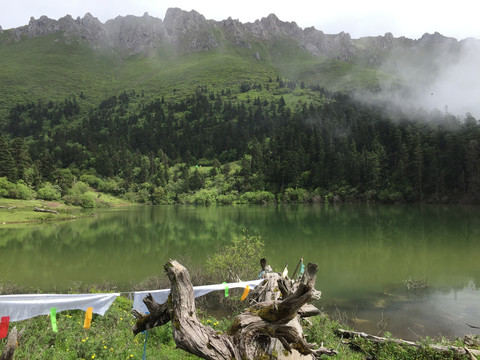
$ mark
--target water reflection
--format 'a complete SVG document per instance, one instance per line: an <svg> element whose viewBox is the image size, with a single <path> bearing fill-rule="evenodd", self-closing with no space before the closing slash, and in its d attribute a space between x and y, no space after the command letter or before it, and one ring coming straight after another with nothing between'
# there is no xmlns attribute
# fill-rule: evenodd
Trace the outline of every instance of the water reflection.
<svg viewBox="0 0 480 360"><path fill-rule="evenodd" d="M470 284L480 284L480 268L476 265L480 254L478 243L480 236L480 212L474 206L343 206L319 205L299 206L157 207L148 207L102 210L95 217L64 223L21 228L0 227L0 282L10 280L19 285L37 287L45 291L66 289L74 280L92 284L107 281L119 283L123 290L129 290L130 282L138 282L154 275L163 274L162 266L169 258L190 257L194 262L203 263L208 256L246 229L252 234L260 234L264 237L268 259L275 269L281 269L287 260L293 268L301 255L306 261L320 264L316 287L324 292L321 306L330 311L340 310L354 315L357 327L377 333L380 325L387 323L387 330L404 336L413 340L416 335L463 334L467 318L480 321L480 317L474 303L480 300L478 289ZM414 279L427 279L430 291L424 297L415 296L406 290L403 282L410 277Z"/></svg>

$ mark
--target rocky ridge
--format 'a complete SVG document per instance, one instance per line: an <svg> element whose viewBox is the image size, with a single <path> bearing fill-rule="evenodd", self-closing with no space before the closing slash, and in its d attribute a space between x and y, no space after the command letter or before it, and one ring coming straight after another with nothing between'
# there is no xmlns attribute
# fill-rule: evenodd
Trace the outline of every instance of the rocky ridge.
<svg viewBox="0 0 480 360"><path fill-rule="evenodd" d="M119 49L125 49L129 54L145 53L154 48L167 44L173 45L177 50L185 52L209 50L224 46L228 43L250 49L253 43L285 38L294 40L304 49L312 54L347 61L362 61L369 65L379 65L392 54L402 54L414 52L419 48L432 48L438 52L458 49L461 45L462 41L446 37L438 33L425 35L417 40L408 39L404 37L396 38L390 33L381 36L352 39L348 33L326 34L312 27L302 29L294 22L283 22L274 13L252 23L242 23L231 18L221 21L207 20L204 16L193 10L189 12L176 8L169 8L163 20L151 16L147 13L140 17L134 16L119 16L103 24L88 12L83 18L74 19L69 15L56 20L43 16L38 19L31 18L28 25L14 29L8 30L12 37L17 41L24 37L37 37L62 32L67 39L82 38L94 47L109 46ZM259 53L254 54L259 59Z"/></svg>

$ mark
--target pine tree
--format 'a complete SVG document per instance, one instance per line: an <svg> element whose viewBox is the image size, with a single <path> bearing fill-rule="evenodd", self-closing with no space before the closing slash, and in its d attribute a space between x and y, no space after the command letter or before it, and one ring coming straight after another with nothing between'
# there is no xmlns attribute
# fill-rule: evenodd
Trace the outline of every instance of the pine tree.
<svg viewBox="0 0 480 360"><path fill-rule="evenodd" d="M12 143L11 151L14 161L16 165L16 178L19 180L26 180L26 176L25 172L31 163L32 162L28 151L28 147L25 142L23 138L15 138Z"/></svg>
<svg viewBox="0 0 480 360"><path fill-rule="evenodd" d="M3 135L0 139L0 177L7 177L8 180L13 182L17 180L16 176L16 172L15 163L13 158L9 150L9 145L7 140Z"/></svg>

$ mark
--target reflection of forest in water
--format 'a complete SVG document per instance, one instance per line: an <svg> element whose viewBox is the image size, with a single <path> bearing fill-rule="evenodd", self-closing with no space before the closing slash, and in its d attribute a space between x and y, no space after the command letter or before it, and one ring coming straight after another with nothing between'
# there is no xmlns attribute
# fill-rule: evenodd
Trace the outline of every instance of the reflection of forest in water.
<svg viewBox="0 0 480 360"><path fill-rule="evenodd" d="M318 263L317 287L324 294L318 305L331 314L339 312L356 321L355 328L376 333L384 326L395 335L418 341L415 334L423 336L450 335L460 336L467 331L466 320L480 322L479 266L480 212L473 206L437 206L299 205L295 206L227 206L223 207L163 206L99 210L96 217L61 223L0 229L0 283L10 281L18 285L60 292L69 287L74 280L94 285L105 281L118 283L121 290L130 290L131 282L139 282L151 276L163 274L163 264L170 258L183 259L187 257L194 263L201 264L214 252L247 229L250 234L263 236L266 246L266 257L276 270L281 270L287 260L292 272L301 255L308 262ZM408 279L426 279L429 288L423 293L408 292L403 282Z"/></svg>
<svg viewBox="0 0 480 360"><path fill-rule="evenodd" d="M170 258L190 257L195 263L204 263L207 257L235 236L241 236L244 228L253 235L260 234L265 238L267 259L277 270L288 260L292 271L300 256L304 256L306 262L316 262L320 266L317 287L323 291L325 299L342 298L353 294L384 290L402 283L408 277L427 278L433 287L462 288L468 278L478 284L480 280L480 268L475 264L479 254L477 241L480 237L480 216L476 207L462 206L435 206L299 205L295 206L242 206L208 207L170 206L99 210L96 217L51 225L27 226L23 228L0 228L1 280L10 280L21 285L35 285L46 290L53 285L60 289L72 280L96 283L104 281L111 281L125 284L163 273L162 264Z"/></svg>

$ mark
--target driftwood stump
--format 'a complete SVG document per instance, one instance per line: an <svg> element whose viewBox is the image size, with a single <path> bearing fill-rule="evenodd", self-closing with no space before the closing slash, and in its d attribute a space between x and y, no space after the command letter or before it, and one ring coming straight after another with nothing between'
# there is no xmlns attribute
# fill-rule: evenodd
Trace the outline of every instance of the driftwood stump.
<svg viewBox="0 0 480 360"><path fill-rule="evenodd" d="M133 311L138 321L132 329L134 334L153 327L162 325L171 320L173 337L177 347L205 359L250 359L275 357L280 353L290 354L294 351L315 359L323 354L332 355L337 353L333 350L322 347L315 349L316 344L310 344L304 339L299 313L308 314L316 314L313 306L303 307L311 300L319 297L320 293L314 289L316 274L319 266L309 263L301 280L294 284L291 280L283 278L277 273L264 274L264 281L251 293L255 303L235 318L229 330L222 334L200 322L196 314L193 289L189 274L185 267L172 259L163 266L171 283L171 293L166 304L157 304L150 295L145 297L144 301L151 314L143 314Z"/></svg>
<svg viewBox="0 0 480 360"><path fill-rule="evenodd" d="M362 332L351 331L347 330L340 329L336 330L338 335L342 336L343 339L349 339L362 338L375 343L393 343L404 346L408 346L420 349L425 346L414 342L400 339L380 337ZM439 353L444 354L449 354L453 353L461 355L468 355L472 360L476 360L476 356L480 356L480 350L472 349L468 349L467 347L447 346L443 345L429 344L428 347L433 350Z"/></svg>
<svg viewBox="0 0 480 360"><path fill-rule="evenodd" d="M43 208L34 207L33 211L34 210L36 212L50 213L55 214L59 214L59 212L54 210L42 209Z"/></svg>

